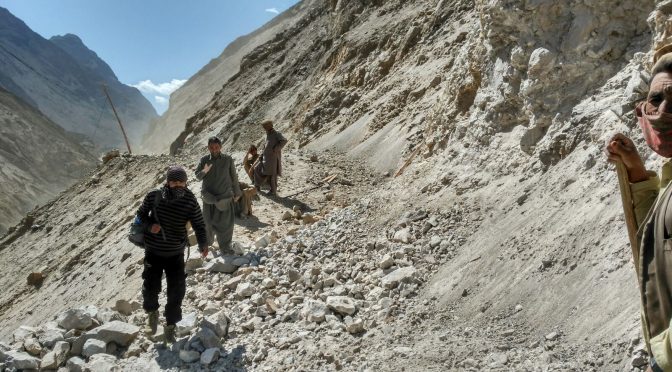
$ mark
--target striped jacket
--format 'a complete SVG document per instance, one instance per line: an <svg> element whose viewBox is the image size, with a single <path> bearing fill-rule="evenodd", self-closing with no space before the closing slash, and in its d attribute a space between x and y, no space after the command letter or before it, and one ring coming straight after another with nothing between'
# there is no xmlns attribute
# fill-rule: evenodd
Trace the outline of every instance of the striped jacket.
<svg viewBox="0 0 672 372"><path fill-rule="evenodd" d="M154 254L167 257L182 254L187 244L187 236L186 223L190 222L198 240L199 252L207 246L207 238L205 226L200 207L194 194L188 188L182 198L171 200L167 199L162 196L168 194L168 189L166 185L162 188L148 193L145 197L142 204L136 213L142 222L157 223L156 219L150 216L156 196L162 198L156 208L159 223L163 232L155 234L148 231L145 235L145 247Z"/></svg>

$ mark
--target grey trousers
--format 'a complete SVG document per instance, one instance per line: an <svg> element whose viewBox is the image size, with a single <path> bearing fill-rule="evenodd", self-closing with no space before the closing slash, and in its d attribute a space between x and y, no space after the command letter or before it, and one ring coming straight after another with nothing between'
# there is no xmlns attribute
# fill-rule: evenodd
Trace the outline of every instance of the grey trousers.
<svg viewBox="0 0 672 372"><path fill-rule="evenodd" d="M223 210L219 210L214 204L203 204L203 215L206 226L208 244L213 245L215 235L217 236L217 240L221 253L231 254L231 245L234 227L234 223L235 213L233 201L229 198L228 202L224 202L220 201L219 204L224 204Z"/></svg>

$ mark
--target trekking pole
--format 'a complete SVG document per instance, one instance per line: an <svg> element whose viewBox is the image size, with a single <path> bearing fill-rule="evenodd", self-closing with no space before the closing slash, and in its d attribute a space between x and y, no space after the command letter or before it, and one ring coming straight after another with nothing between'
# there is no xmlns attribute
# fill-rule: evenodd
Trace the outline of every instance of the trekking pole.
<svg viewBox="0 0 672 372"><path fill-rule="evenodd" d="M633 257L635 268L635 270L639 278L639 250L637 236L637 225L635 217L631 192L629 185L629 180L627 170L623 162L621 161L616 162L616 167L620 191L623 207L625 220Z"/></svg>

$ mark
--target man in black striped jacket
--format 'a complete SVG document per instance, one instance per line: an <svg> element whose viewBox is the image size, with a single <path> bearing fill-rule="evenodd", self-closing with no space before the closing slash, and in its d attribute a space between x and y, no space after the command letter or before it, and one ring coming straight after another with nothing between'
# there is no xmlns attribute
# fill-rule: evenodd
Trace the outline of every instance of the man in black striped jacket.
<svg viewBox="0 0 672 372"><path fill-rule="evenodd" d="M167 183L160 189L148 193L136 214L142 222L148 221L152 223L150 233L145 234L145 251L142 294L143 298L143 307L147 313L146 333L155 334L158 324L159 294L161 290L161 281L164 270L166 274L167 290L167 301L164 314L166 321L165 336L167 341L175 342L175 324L182 319L181 305L186 291L186 278L184 262L184 249L187 244L187 222L191 223L197 238L199 249L203 257L207 257L208 249L206 230L200 207L193 193L186 187L187 175L185 170L178 166L171 166L167 172ZM156 217L153 213L155 198L161 198L156 207Z"/></svg>

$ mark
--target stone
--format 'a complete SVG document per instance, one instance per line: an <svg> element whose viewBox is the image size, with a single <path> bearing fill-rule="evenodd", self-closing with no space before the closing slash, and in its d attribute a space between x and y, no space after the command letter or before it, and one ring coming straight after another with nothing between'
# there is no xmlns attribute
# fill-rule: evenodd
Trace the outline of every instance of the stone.
<svg viewBox="0 0 672 372"><path fill-rule="evenodd" d="M642 354L638 353L632 357L631 362L631 366L633 367L642 369L644 367L648 364L647 356Z"/></svg>
<svg viewBox="0 0 672 372"><path fill-rule="evenodd" d="M378 268L379 267L382 269L387 269L394 265L394 258L389 255L390 254L385 254L381 259L378 264Z"/></svg>
<svg viewBox="0 0 672 372"><path fill-rule="evenodd" d="M302 215L302 220L305 225L309 225L314 223L318 221L319 219L320 218L316 216L311 213L306 213Z"/></svg>
<svg viewBox="0 0 672 372"><path fill-rule="evenodd" d="M107 349L107 345L106 342L92 338L87 340L84 344L82 351L82 355L86 357L90 357L96 354L105 353Z"/></svg>
<svg viewBox="0 0 672 372"><path fill-rule="evenodd" d="M212 272L228 273L229 274L235 272L239 267L233 264L234 256L227 256L225 257L219 257L207 263L204 267L207 271Z"/></svg>
<svg viewBox="0 0 672 372"><path fill-rule="evenodd" d="M346 296L329 296L326 300L327 307L334 311L343 315L353 315L356 311L356 306L354 300Z"/></svg>
<svg viewBox="0 0 672 372"><path fill-rule="evenodd" d="M276 285L276 283L274 279L269 278L265 278L262 282L262 286L267 289L271 289L275 287Z"/></svg>
<svg viewBox="0 0 672 372"><path fill-rule="evenodd" d="M98 372L115 372L121 370L116 364L116 358L115 356L103 353L99 353L92 356L89 360L88 365L85 369L85 371Z"/></svg>
<svg viewBox="0 0 672 372"><path fill-rule="evenodd" d="M200 340L202 344L205 348L220 348L221 346L220 338L214 331L209 328L201 327L196 335Z"/></svg>
<svg viewBox="0 0 672 372"><path fill-rule="evenodd" d="M242 283L237 286L236 291L236 295L240 298L244 298L252 296L255 292L255 289L253 285L249 283Z"/></svg>
<svg viewBox="0 0 672 372"><path fill-rule="evenodd" d="M117 345L125 347L129 345L137 336L140 330L139 326L119 321L112 321L96 328L89 332L94 332L98 335L94 338L107 342L115 342Z"/></svg>
<svg viewBox="0 0 672 372"><path fill-rule="evenodd" d="M301 314L302 318L310 322L320 323L320 322L324 321L328 310L326 304L321 301L317 300L310 299L305 302Z"/></svg>
<svg viewBox="0 0 672 372"><path fill-rule="evenodd" d="M184 336L188 334L192 329L196 328L197 322L197 316L196 312L192 312L183 316L183 317L176 325L176 334L179 336Z"/></svg>
<svg viewBox="0 0 672 372"><path fill-rule="evenodd" d="M38 340L32 337L27 337L23 342L23 347L25 351L34 356L39 356L43 350L42 347L38 341Z"/></svg>
<svg viewBox="0 0 672 372"><path fill-rule="evenodd" d="M393 239L393 241L398 242L406 243L407 244L411 242L412 242L412 237L409 229L408 228L404 228L395 232Z"/></svg>
<svg viewBox="0 0 672 372"><path fill-rule="evenodd" d="M432 237L429 244L431 248L435 248L439 246L440 246L442 240L441 237L437 236L432 236Z"/></svg>
<svg viewBox="0 0 672 372"><path fill-rule="evenodd" d="M40 272L31 272L27 277L27 284L29 285L38 287L41 286L46 276L44 273Z"/></svg>
<svg viewBox="0 0 672 372"><path fill-rule="evenodd" d="M118 299L115 304L116 305L112 309L118 311L119 313L127 316L132 314L132 308L130 302L124 299Z"/></svg>
<svg viewBox="0 0 672 372"><path fill-rule="evenodd" d="M246 257L236 257L232 262L233 265L239 267L250 264L250 259Z"/></svg>
<svg viewBox="0 0 672 372"><path fill-rule="evenodd" d="M108 308L104 308L100 310L99 310L97 314L96 315L96 321L97 319L100 324L110 323L109 322L116 320L120 321L124 321L124 317L118 312L114 310Z"/></svg>
<svg viewBox="0 0 672 372"><path fill-rule="evenodd" d="M551 332L545 336L545 339L549 341L553 341L557 339L559 335L558 334L557 332Z"/></svg>
<svg viewBox="0 0 672 372"><path fill-rule="evenodd" d="M85 367L86 363L82 358L76 356L71 358L66 362L66 368L67 368L69 372L84 372Z"/></svg>
<svg viewBox="0 0 672 372"><path fill-rule="evenodd" d="M185 265L185 270L190 271L194 271L197 269L202 267L204 263L203 257L202 256L198 249L192 249L189 255L186 260Z"/></svg>
<svg viewBox="0 0 672 372"><path fill-rule="evenodd" d="M56 321L60 327L68 331L72 329L85 330L93 325L93 320L91 316L85 310L81 309L70 309L66 311L61 313L57 317Z"/></svg>
<svg viewBox="0 0 672 372"><path fill-rule="evenodd" d="M35 336L35 334L37 330L35 328L23 325L22 324L13 334L13 339L15 343L19 343L23 342L26 338Z"/></svg>
<svg viewBox="0 0 672 372"><path fill-rule="evenodd" d="M268 234L264 234L264 235L258 238L255 242L255 247L259 249L266 248L270 243L270 237Z"/></svg>
<svg viewBox="0 0 672 372"><path fill-rule="evenodd" d="M233 290L237 289L236 288L242 280L244 278L241 276L234 276L226 282L224 283L224 287Z"/></svg>
<svg viewBox="0 0 672 372"><path fill-rule="evenodd" d="M344 320L345 325L346 327L346 331L347 331L352 334L360 333L364 331L364 324L361 318L353 318L349 316L346 316Z"/></svg>
<svg viewBox="0 0 672 372"><path fill-rule="evenodd" d="M290 221L294 219L294 218L293 214L289 211L285 211L282 216L282 220L285 221Z"/></svg>
<svg viewBox="0 0 672 372"><path fill-rule="evenodd" d="M212 315L206 316L201 322L200 326L203 328L208 328L212 330L218 337L222 338L227 336L230 323L230 320L224 311L220 311Z"/></svg>
<svg viewBox="0 0 672 372"><path fill-rule="evenodd" d="M192 363L198 361L201 357L199 352L194 350L180 350L179 353L179 358L186 363Z"/></svg>
<svg viewBox="0 0 672 372"><path fill-rule="evenodd" d="M15 368L19 370L25 370L38 369L40 364L40 360L26 353L12 350L12 351L5 352L6 359L5 361L7 365Z"/></svg>
<svg viewBox="0 0 672 372"><path fill-rule="evenodd" d="M393 289L397 287L401 282L408 283L413 283L417 274L417 270L412 266L408 266L395 270L387 275L381 279L381 285L385 288L389 289Z"/></svg>
<svg viewBox="0 0 672 372"><path fill-rule="evenodd" d="M217 361L220 355L220 353L219 348L211 348L207 349L201 354L200 359L200 363L207 366Z"/></svg>
<svg viewBox="0 0 672 372"><path fill-rule="evenodd" d="M40 369L42 370L55 369L59 367L59 363L56 360L56 355L57 354L52 351L50 351L43 356L41 361L40 362Z"/></svg>
<svg viewBox="0 0 672 372"><path fill-rule="evenodd" d="M293 269L291 269L287 271L288 280L291 282L295 282L301 278L301 274L297 271Z"/></svg>
<svg viewBox="0 0 672 372"><path fill-rule="evenodd" d="M38 340L42 346L50 349L59 341L64 341L64 334L63 330L58 329L54 328L48 328L38 332Z"/></svg>

